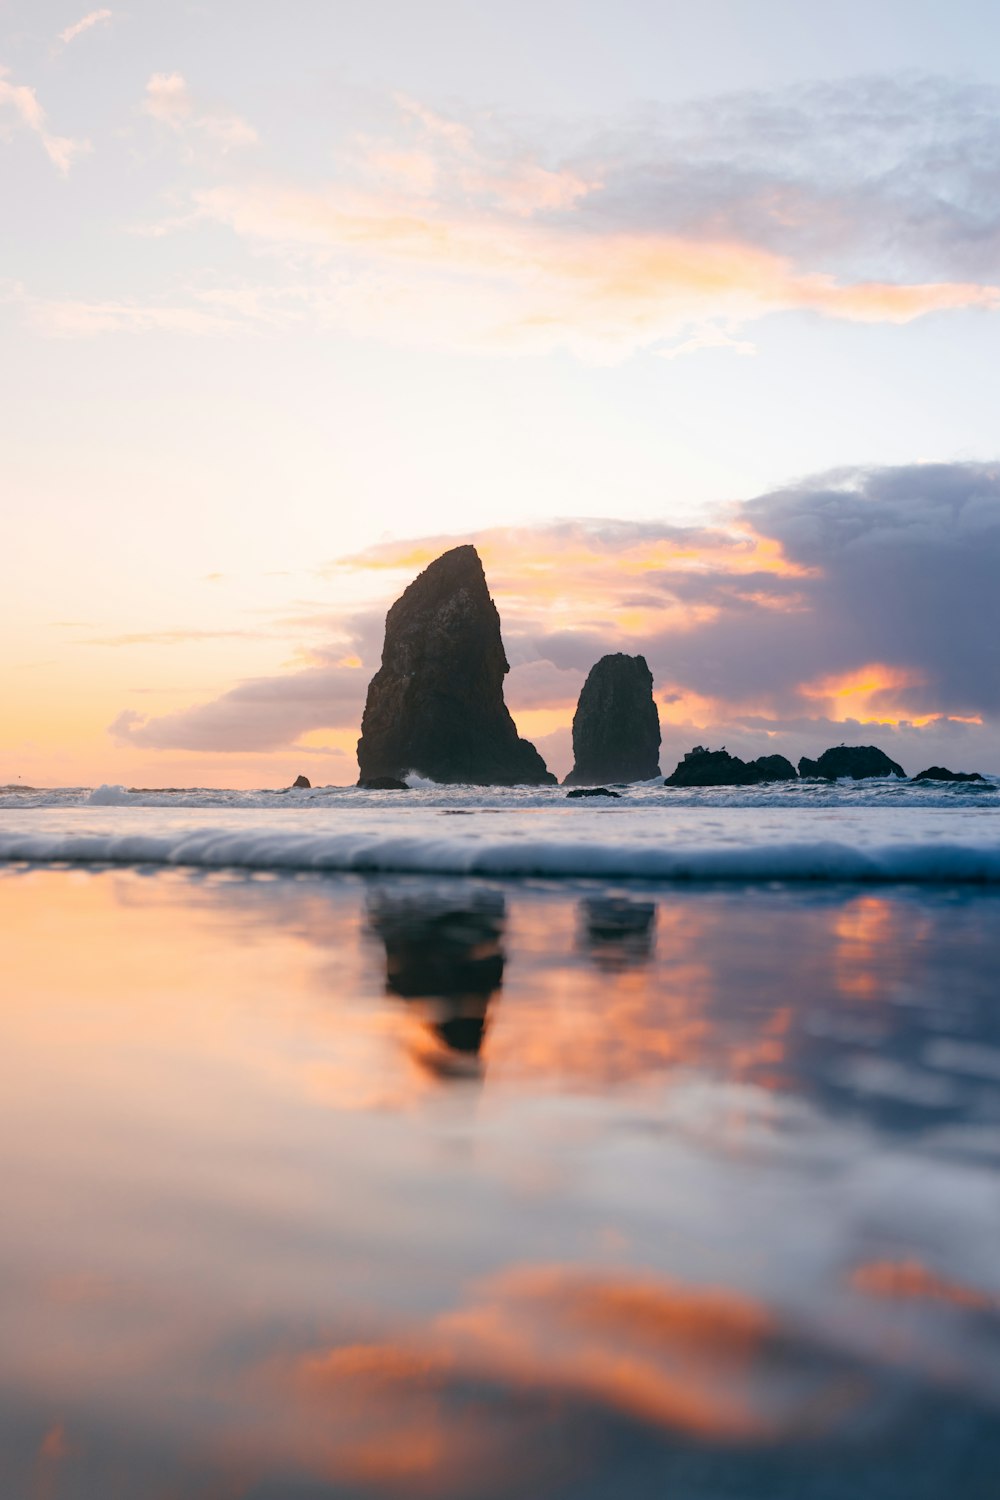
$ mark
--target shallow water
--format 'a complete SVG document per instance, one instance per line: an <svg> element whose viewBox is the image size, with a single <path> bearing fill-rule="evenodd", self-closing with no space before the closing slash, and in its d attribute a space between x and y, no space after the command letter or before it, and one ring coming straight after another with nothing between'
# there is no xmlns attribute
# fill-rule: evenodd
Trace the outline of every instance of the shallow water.
<svg viewBox="0 0 1000 1500"><path fill-rule="evenodd" d="M0 880L5 945L0 1149L7 1200L0 1254L0 1494L52 1500L276 1499L385 1495L695 1497L699 1500L931 1500L993 1497L1000 1458L1000 892L988 887L699 886L168 871L7 869Z"/></svg>

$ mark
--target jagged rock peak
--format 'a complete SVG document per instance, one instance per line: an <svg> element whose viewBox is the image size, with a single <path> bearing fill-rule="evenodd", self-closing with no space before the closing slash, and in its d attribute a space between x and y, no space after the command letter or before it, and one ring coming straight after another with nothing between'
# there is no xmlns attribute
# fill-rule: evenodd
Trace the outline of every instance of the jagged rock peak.
<svg viewBox="0 0 1000 1500"><path fill-rule="evenodd" d="M563 784L640 781L659 776L660 724L653 696L653 677L643 655L607 654L592 667L582 688L573 722L574 766Z"/></svg>
<svg viewBox="0 0 1000 1500"><path fill-rule="evenodd" d="M410 770L441 783L486 785L543 784L556 782L534 746L520 738L503 698L503 679L509 668L501 640L499 615L490 596L480 556L471 544L451 549L432 562L404 591L387 613L382 663L369 686L358 749L361 784L383 776L403 779Z"/></svg>

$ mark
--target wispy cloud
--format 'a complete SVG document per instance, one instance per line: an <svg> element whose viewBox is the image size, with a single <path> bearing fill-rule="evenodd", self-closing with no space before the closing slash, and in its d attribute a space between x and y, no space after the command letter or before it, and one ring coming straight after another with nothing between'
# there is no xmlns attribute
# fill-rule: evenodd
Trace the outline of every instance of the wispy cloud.
<svg viewBox="0 0 1000 1500"><path fill-rule="evenodd" d="M333 169L313 178L232 167L232 153L257 141L257 131L238 113L198 101L180 72L161 72L149 78L142 108L180 147L191 174L186 190L173 189L169 215L133 228L140 238L189 233L208 223L229 231L229 254L183 283L123 301L86 297L60 306L25 302L29 318L40 331L79 335L169 328L195 335L237 326L272 334L305 326L414 346L502 356L568 350L582 359L611 363L648 350L671 359L704 351L752 354L748 329L763 317L789 311L862 324L904 324L931 314L1000 308L1000 215L991 185L1000 171L1000 91L931 79L875 79L711 100L596 129L556 121L549 128L471 112L448 116L410 97L397 97L381 128L340 142ZM33 92L7 83L0 98L29 128L45 131ZM53 160L65 170L77 145L42 134Z"/></svg>
<svg viewBox="0 0 1000 1500"><path fill-rule="evenodd" d="M77 157L90 151L91 147L88 141L53 134L48 127L46 113L32 87L11 81L9 69L0 64L0 139L5 132L9 135L12 128L24 128L36 135L49 159L58 170L65 175Z"/></svg>
<svg viewBox="0 0 1000 1500"><path fill-rule="evenodd" d="M143 107L147 115L176 132L195 132L224 152L236 147L254 145L258 138L256 130L240 116L224 109L201 106L194 99L183 76L178 73L159 73L151 76L147 84Z"/></svg>
<svg viewBox="0 0 1000 1500"><path fill-rule="evenodd" d="M447 117L416 100L397 96L395 117L380 134L359 136L339 153L336 173L320 183L274 176L218 181L191 189L192 218L224 225L253 253L266 249L275 273L265 282L219 287L214 294L256 326L284 327L303 321L394 341L498 353L568 349L585 358L611 361L651 348L671 358L709 348L752 352L741 330L766 314L795 310L853 322L902 324L935 312L1000 306L996 272L1000 220L986 186L1000 168L1000 136L994 92L932 79L860 80L837 85L712 100L595 132L562 126L547 133L476 114ZM198 114L179 75L158 75L150 84L146 109L178 129Z"/></svg>
<svg viewBox="0 0 1000 1500"><path fill-rule="evenodd" d="M110 8L101 8L90 12L58 34L58 40L65 45L69 45L80 35L98 25L109 22L113 14Z"/></svg>

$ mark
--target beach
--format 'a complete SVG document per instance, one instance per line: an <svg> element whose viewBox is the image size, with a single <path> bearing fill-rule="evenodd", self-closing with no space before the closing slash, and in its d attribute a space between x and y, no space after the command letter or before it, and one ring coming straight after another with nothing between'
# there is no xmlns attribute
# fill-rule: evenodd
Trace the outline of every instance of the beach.
<svg viewBox="0 0 1000 1500"><path fill-rule="evenodd" d="M876 1491L883 1500L991 1496L1000 1455L1000 1198L1000 1025L995 980L1000 954L995 818L988 802L878 809L873 787L812 812L680 805L636 789L632 810L511 806L519 794L426 792L394 816L340 792L337 813L320 808L123 805L103 800L2 811L4 969L4 1335L0 1349L0 1485L6 1493L74 1500L122 1497L605 1496L836 1500ZM599 865L595 849L712 853L717 877L648 878ZM743 873L777 837L788 876ZM870 860L867 876L841 879L835 847ZM431 869L409 868L422 840Z"/></svg>

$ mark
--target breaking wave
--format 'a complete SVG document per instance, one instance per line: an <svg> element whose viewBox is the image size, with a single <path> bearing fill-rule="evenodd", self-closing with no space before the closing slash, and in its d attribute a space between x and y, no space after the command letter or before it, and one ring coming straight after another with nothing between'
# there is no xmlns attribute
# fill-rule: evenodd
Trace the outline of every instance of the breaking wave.
<svg viewBox="0 0 1000 1500"><path fill-rule="evenodd" d="M585 811L571 802L555 810L471 808L409 807L390 816L385 808L327 809L305 818L300 810L276 812L217 809L211 818L178 808L159 812L107 802L64 812L35 810L0 819L0 860L304 871L371 872L560 879L626 879L667 881L965 882L1000 883L1000 812L969 809L830 809L668 808L657 813L615 804Z"/></svg>

